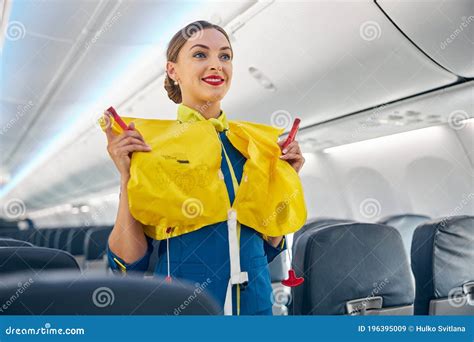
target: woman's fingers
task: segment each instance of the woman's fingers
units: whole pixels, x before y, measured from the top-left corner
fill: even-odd
[[[116,145],[117,147],[121,147],[132,144],[137,144],[142,145],[147,147],[151,147],[142,140],[138,139],[139,138],[129,136],[117,142]]]
[[[118,140],[122,140],[127,138],[128,137],[133,137],[138,139],[144,142],[144,139],[138,131],[134,130],[129,130],[125,131],[121,134],[118,136]]]
[[[280,155],[280,159],[287,160],[294,160],[301,159],[303,158],[301,154],[295,153],[288,153],[281,156]]]
[[[299,145],[297,141],[294,141],[291,143],[284,149],[282,151],[283,154],[294,153],[301,153]]]
[[[103,118],[105,122],[105,127],[104,131],[106,135],[108,142],[110,142],[114,140],[115,138],[115,136],[112,130],[111,126],[112,126],[111,122],[110,115],[106,110],[103,115]]]
[[[122,155],[131,153],[132,152],[147,152],[151,151],[151,147],[147,147],[142,144],[131,144],[117,149],[118,154]]]

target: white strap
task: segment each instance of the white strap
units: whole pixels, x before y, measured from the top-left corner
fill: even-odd
[[[166,240],[167,244],[167,276],[170,277],[171,277],[170,270],[170,261],[169,244],[169,238],[168,236]]]
[[[232,315],[232,284],[230,280],[229,280],[227,288],[224,306],[224,315]]]
[[[224,306],[224,315],[232,315],[232,285],[238,284],[242,284],[248,281],[248,272],[241,272],[240,261],[240,250],[238,241],[237,228],[237,212],[233,209],[228,210],[228,218],[227,222],[228,228],[229,250],[230,262],[230,279],[228,284]]]

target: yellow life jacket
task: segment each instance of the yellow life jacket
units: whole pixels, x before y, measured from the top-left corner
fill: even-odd
[[[232,207],[237,212],[237,221],[267,236],[280,236],[297,231],[304,225],[307,215],[303,190],[299,176],[289,163],[279,158],[281,154],[277,141],[283,130],[266,125],[242,121],[227,120],[224,112],[216,119],[207,120],[197,111],[180,103],[178,107],[178,120],[165,120],[122,117],[123,121],[128,125],[133,121],[136,128],[152,148],[152,152],[136,152],[132,155],[128,187],[129,208],[133,217],[143,224],[145,234],[157,240],[162,240],[197,230],[204,226],[227,220],[227,213],[231,207],[221,167],[222,149],[220,138],[216,130],[226,130],[226,135],[233,146],[247,159],[244,165],[242,177]],[[123,130],[111,118],[113,131],[119,135]]]

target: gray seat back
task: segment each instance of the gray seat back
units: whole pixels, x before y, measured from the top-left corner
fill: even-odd
[[[38,273],[45,270],[58,269],[70,269],[80,271],[79,266],[73,256],[68,253],[60,250],[42,247],[0,247],[0,273],[18,272],[20,271]]]
[[[435,220],[422,224],[415,230],[411,250],[411,266],[415,277],[416,285],[415,314],[420,315],[474,315],[473,287],[474,277],[474,216],[453,216]]]
[[[2,279],[3,286],[0,287],[0,298],[10,298],[18,289],[19,284],[28,288],[23,291],[20,299],[11,302],[7,309],[3,310],[0,314],[9,315],[217,315],[221,312],[217,304],[203,291],[190,284],[182,282],[167,283],[163,278],[156,278],[146,279],[130,274],[125,277],[98,275],[93,273],[80,275],[76,273],[64,272],[45,272],[39,277],[32,277],[19,274],[13,274]]]
[[[404,247],[409,259],[411,259],[411,253],[410,253],[413,234],[417,226],[421,224],[430,220],[431,218],[427,216],[423,215],[409,214],[401,214],[399,215],[394,215],[386,217],[378,221],[378,223],[388,225],[393,227],[397,229],[400,233],[403,241]]]
[[[324,226],[306,230],[297,241],[294,252],[293,266],[298,275],[306,278],[302,286],[292,288],[292,304],[289,310],[289,314],[318,315],[342,315],[347,314],[408,315],[413,313],[414,290],[408,260],[404,250],[401,237],[397,230],[392,227],[378,224],[350,222]]]
[[[17,240],[8,238],[0,238],[0,247],[30,247],[34,246],[30,243],[26,241]]]

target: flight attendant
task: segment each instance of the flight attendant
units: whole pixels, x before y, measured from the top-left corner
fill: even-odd
[[[229,283],[232,265],[228,227],[230,221],[223,221],[205,226],[197,230],[171,238],[159,244],[159,258],[155,271],[157,275],[170,276],[173,281],[184,279],[194,284],[199,283],[222,306],[224,314],[230,308],[232,314],[249,315],[272,315],[272,290],[268,264],[286,247],[284,236],[271,237],[263,236],[251,227],[241,224],[238,245],[240,269],[245,272],[245,279],[236,286]],[[193,122],[208,120],[212,123],[222,143],[222,159],[221,168],[231,205],[243,176],[243,169],[246,159],[231,143],[226,134],[230,127],[225,114],[221,109],[221,101],[231,87],[233,52],[228,35],[221,27],[204,21],[197,21],[186,26],[171,39],[167,51],[167,73],[164,86],[171,100],[178,105],[177,121],[182,122]],[[137,129],[117,135],[108,126],[105,130],[108,142],[108,151],[121,176],[121,194],[116,222],[108,240],[107,252],[110,267],[116,272],[147,271],[153,247],[153,239],[145,234],[143,225],[130,214],[127,187],[130,177],[131,153],[152,151]],[[282,153],[281,158],[290,164],[298,173],[305,162],[298,144],[295,140]],[[129,127],[134,128],[133,122]]]

